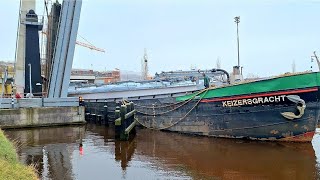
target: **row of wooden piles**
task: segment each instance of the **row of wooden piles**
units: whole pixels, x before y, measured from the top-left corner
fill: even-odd
[[[91,123],[113,127],[115,128],[115,138],[122,140],[128,140],[131,138],[133,138],[136,132],[135,125],[136,127],[135,113],[136,111],[134,107],[134,103],[130,102],[125,104],[122,104],[114,102],[108,102],[86,101],[82,101],[81,105],[85,106],[85,118],[87,123]]]

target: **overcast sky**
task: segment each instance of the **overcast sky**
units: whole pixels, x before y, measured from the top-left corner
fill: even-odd
[[[200,69],[207,69],[215,67],[217,58],[220,58],[222,68],[231,71],[233,66],[237,64],[236,25],[233,18],[240,15],[239,33],[240,37],[240,63],[244,68],[244,75],[251,73],[261,76],[268,76],[291,71],[293,61],[295,61],[297,71],[310,70],[312,64],[313,70],[317,70],[315,64],[310,61],[313,50],[320,54],[320,0],[268,0],[246,0],[225,0],[221,1],[207,0],[90,0],[83,1],[79,30],[78,34],[84,37],[97,47],[105,49],[107,53],[100,53],[77,45],[73,64],[73,68],[91,68],[99,70],[118,68],[124,70],[141,71],[141,59],[146,47],[148,53],[150,74],[157,72],[172,70],[189,70],[192,65]],[[14,61],[18,18],[19,0],[0,0],[1,31],[0,36],[0,60],[9,60]],[[36,12],[40,15],[44,13],[42,0],[38,0]],[[83,40],[78,36],[79,42]]]

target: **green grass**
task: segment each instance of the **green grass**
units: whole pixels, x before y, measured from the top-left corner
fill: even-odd
[[[1,130],[0,131],[0,179],[9,180],[17,180],[15,179],[24,180],[29,180],[38,179],[37,175],[34,168],[31,166],[26,166],[20,163],[17,157],[17,156],[14,145],[7,139]]]

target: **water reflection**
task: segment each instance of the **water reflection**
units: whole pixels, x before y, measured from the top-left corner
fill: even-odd
[[[38,171],[39,175],[42,179],[73,179],[72,174],[71,153],[75,150],[75,146],[68,146],[75,144],[84,137],[85,133],[85,126],[80,126],[78,127],[73,127],[45,128],[35,129],[13,130],[9,130],[5,131],[6,135],[13,141],[17,142],[18,149],[18,153],[20,156],[20,160],[26,164],[35,164]]]
[[[200,137],[190,137],[180,136],[172,133],[154,132],[150,132],[150,136],[137,136],[138,145],[137,152],[144,156],[153,156],[165,161],[163,165],[169,168],[179,168],[179,164],[191,176],[196,179],[216,177],[224,179],[315,179],[315,155],[311,144],[275,143],[236,140],[216,139]],[[145,148],[152,146],[154,148]]]
[[[139,129],[134,139],[126,142],[114,140],[114,132],[112,128],[107,128],[103,126],[87,125],[88,126],[31,129],[27,130],[15,130],[5,131],[9,138],[19,142],[19,154],[21,161],[27,164],[36,163],[41,179],[317,179],[319,171],[320,145],[320,135],[316,134],[312,144],[304,143],[289,143],[261,142],[188,136],[174,133],[154,131]]]
[[[128,162],[131,160],[133,155],[136,148],[136,141],[120,142],[122,141],[115,141],[115,160],[119,162],[121,162],[121,168],[125,171],[128,165]]]

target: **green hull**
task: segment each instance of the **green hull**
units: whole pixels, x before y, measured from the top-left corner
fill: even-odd
[[[277,91],[281,90],[298,89],[311,87],[320,86],[320,74],[318,71],[317,73],[295,74],[297,75],[286,76],[263,80],[229,86],[211,89],[206,93],[198,95],[204,99],[209,99],[213,98],[233,96],[249,94],[258,93]],[[181,96],[176,98],[177,101],[183,101],[192,98],[195,94],[189,94],[191,95]]]

